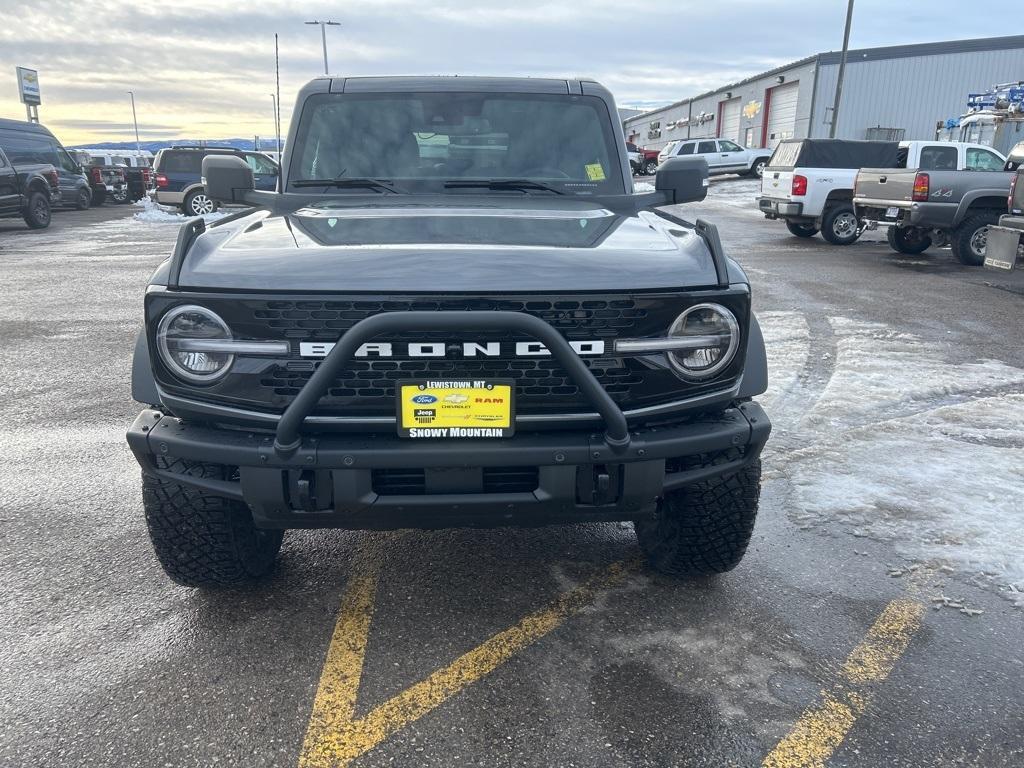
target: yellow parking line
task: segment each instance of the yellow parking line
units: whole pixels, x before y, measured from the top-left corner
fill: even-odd
[[[372,602],[373,588],[354,584],[346,596],[325,664],[299,761],[300,768],[322,768],[346,766],[405,726],[425,715],[514,656],[532,643],[548,634],[591,602],[599,591],[615,584],[640,567],[638,561],[615,563],[582,585],[561,595],[548,606],[527,616],[515,625],[495,635],[477,647],[372,710],[364,718],[354,719],[352,708],[357,690],[371,612],[368,600]],[[355,628],[356,640],[349,638],[342,626]]]
[[[339,731],[354,718],[357,693],[360,684],[367,639],[371,622],[380,566],[379,558],[369,556],[369,550],[361,548],[354,559],[351,578],[342,602],[321,675],[302,753],[304,756],[312,745],[309,742],[310,734]]]
[[[914,600],[901,598],[889,603],[870,628],[866,636],[850,654],[843,665],[838,683],[830,691],[822,691],[822,701],[803,713],[787,736],[783,738],[763,761],[763,768],[822,768],[843,741],[859,715],[863,714],[870,698],[870,685],[886,679],[918,630],[926,606]]]

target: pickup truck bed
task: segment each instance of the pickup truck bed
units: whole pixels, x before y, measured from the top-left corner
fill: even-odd
[[[859,221],[868,228],[889,227],[889,242],[895,250],[906,253],[919,253],[932,244],[950,244],[956,257],[965,265],[982,265],[984,258],[984,249],[987,227],[997,222],[1000,215],[1005,209],[1013,173],[999,171],[943,170],[929,170],[886,168],[864,168],[858,174],[853,200]]]

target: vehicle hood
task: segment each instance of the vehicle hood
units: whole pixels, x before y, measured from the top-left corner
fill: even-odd
[[[451,196],[438,203],[398,200],[393,197],[326,200],[279,216],[264,210],[212,227],[197,239],[183,263],[178,282],[180,288],[328,292],[447,292],[636,290],[715,286],[715,267],[705,242],[690,226],[678,224],[650,211],[622,215],[587,200],[490,196],[466,198]]]

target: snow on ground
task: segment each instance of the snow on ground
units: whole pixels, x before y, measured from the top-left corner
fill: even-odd
[[[149,196],[145,196],[133,205],[140,210],[134,214],[134,220],[155,223],[173,223],[180,224],[193,217],[187,217],[176,207],[165,206],[157,204]],[[208,213],[202,217],[206,222],[214,221],[227,215],[223,212]]]
[[[755,201],[760,191],[760,179],[726,175],[726,176],[711,177],[708,197],[713,198],[716,202],[747,210],[761,217],[762,215]]]
[[[790,448],[765,454],[770,474],[790,480],[795,504],[789,515],[798,523],[812,526],[839,520],[854,535],[893,541],[897,553],[911,560],[950,565],[962,573],[989,582],[1020,607],[1024,601],[1024,371],[992,360],[963,362],[950,358],[950,350],[878,324],[829,317],[836,349],[833,373],[815,399],[799,382],[801,361],[812,363],[805,319],[797,313],[766,313],[762,315],[774,385],[763,401],[785,420],[776,426],[797,438]],[[786,397],[805,401],[797,410]]]

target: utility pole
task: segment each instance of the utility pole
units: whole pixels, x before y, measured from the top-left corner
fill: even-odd
[[[324,74],[328,74],[329,70],[328,63],[326,36],[326,26],[341,26],[340,23],[333,21],[306,21],[305,25],[318,25],[321,27],[324,65]]]
[[[136,151],[141,152],[137,119],[133,91],[128,91],[131,101],[132,110],[136,144]]]
[[[272,102],[273,108],[273,122],[275,129],[275,135],[277,131],[276,124],[277,126],[277,105],[275,93],[271,93]]]
[[[274,102],[277,149],[279,156],[282,151],[281,142],[280,107],[280,75],[279,58],[278,35],[279,34],[275,33],[275,64],[276,86],[276,96]]]
[[[854,4],[854,0],[848,0],[848,5],[845,26],[842,50],[837,78],[834,103],[833,106],[829,137],[834,139],[836,136],[842,91],[846,65],[853,10]]]

